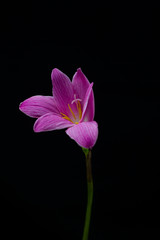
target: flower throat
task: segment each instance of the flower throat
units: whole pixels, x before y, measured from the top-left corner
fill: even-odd
[[[60,113],[62,116],[62,118],[67,120],[75,124],[78,124],[82,116],[82,111],[81,102],[80,104],[81,99],[74,99],[71,103],[71,104],[76,103],[76,106],[78,114],[78,119],[77,118],[75,115],[76,114],[77,116],[77,113],[75,113],[73,111],[69,103],[68,106],[68,107],[72,117],[73,117],[72,119],[65,114],[64,113]]]

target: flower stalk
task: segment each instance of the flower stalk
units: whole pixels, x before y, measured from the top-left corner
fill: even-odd
[[[89,230],[91,215],[92,206],[93,196],[93,181],[92,176],[91,159],[91,150],[89,149],[82,148],[83,152],[85,153],[86,161],[86,167],[87,183],[87,187],[88,195],[87,204],[85,220],[83,235],[83,236],[82,240],[88,240]]]

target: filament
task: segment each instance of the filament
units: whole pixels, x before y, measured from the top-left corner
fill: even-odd
[[[77,108],[79,115],[79,119],[81,119],[82,115],[82,111],[80,102],[78,100],[77,104]]]
[[[68,103],[68,107],[74,118],[76,120],[75,114],[73,112],[69,104]]]
[[[62,116],[62,118],[67,120],[73,123],[73,122],[66,114],[62,113],[60,113]]]

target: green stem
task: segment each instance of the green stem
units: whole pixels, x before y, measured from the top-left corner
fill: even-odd
[[[82,240],[88,240],[89,229],[90,223],[91,213],[93,197],[93,181],[92,177],[91,160],[91,150],[89,149],[81,149],[84,151],[86,158],[86,167],[87,181],[88,197],[87,202],[87,206],[85,219],[85,223],[84,227],[83,236]]]

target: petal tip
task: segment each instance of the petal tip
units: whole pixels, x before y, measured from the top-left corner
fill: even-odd
[[[25,105],[25,101],[24,101],[20,103],[19,106],[19,110],[23,112]]]
[[[58,68],[54,68],[51,73],[51,78],[52,78],[61,72]]]
[[[77,72],[82,72],[81,68],[79,67],[77,70]]]
[[[37,119],[34,124],[33,127],[33,131],[36,133],[40,132],[40,129],[38,127],[38,119]]]
[[[60,71],[58,68],[53,68],[52,72],[53,71],[56,71],[54,72]]]
[[[77,71],[77,75],[78,73],[81,78],[85,78],[85,76],[81,68],[78,68]]]
[[[19,105],[19,109],[20,111],[23,107],[22,108],[23,103],[22,101]]]

